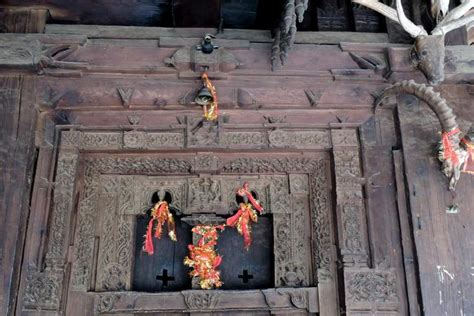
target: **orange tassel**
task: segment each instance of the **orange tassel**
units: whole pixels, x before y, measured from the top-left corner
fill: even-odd
[[[252,205],[249,203],[241,203],[239,209],[236,214],[231,217],[227,219],[226,224],[227,226],[236,227],[239,233],[243,236],[244,240],[244,247],[248,250],[252,242],[251,238],[251,234],[250,221],[257,222],[258,218],[256,212],[252,209]]]
[[[458,166],[459,162],[459,158],[451,143],[450,137],[460,132],[459,128],[456,128],[451,131],[442,133],[442,142],[444,153],[444,159],[451,162],[454,166]]]
[[[153,217],[149,222],[148,225],[145,237],[144,248],[144,250],[147,254],[152,255],[153,255],[154,251],[154,247],[152,239]]]
[[[156,221],[154,237],[160,239],[163,229],[164,222],[168,222],[168,234],[171,240],[176,241],[176,236],[174,220],[173,216],[169,210],[168,202],[164,201],[160,201],[154,205],[151,211],[151,218],[148,224],[147,230],[144,243],[143,249],[147,254],[152,255],[154,252],[153,240],[152,239],[153,222]]]

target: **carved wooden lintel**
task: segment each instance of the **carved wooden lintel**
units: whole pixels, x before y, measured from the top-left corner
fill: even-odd
[[[291,312],[297,312],[316,313],[319,311],[318,307],[317,288],[308,287],[297,289],[293,288],[241,291],[227,291],[215,290],[211,291],[201,290],[190,290],[172,293],[164,293],[158,294],[146,293],[125,293],[115,292],[104,294],[94,295],[95,307],[95,313],[99,314],[117,311],[130,313],[171,312],[176,310],[180,310],[185,312],[202,311],[208,312],[228,310],[238,310],[244,306],[251,304],[254,311],[265,311],[275,313],[282,312],[286,313]],[[136,300],[140,296],[140,303]]]

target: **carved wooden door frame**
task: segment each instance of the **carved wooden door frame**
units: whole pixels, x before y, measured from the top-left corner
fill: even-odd
[[[61,130],[57,133],[60,138],[49,236],[47,240],[44,264],[30,263],[24,284],[23,307],[26,311],[39,309],[59,312],[67,310],[63,299],[68,295],[67,304],[84,304],[96,313],[121,312],[167,311],[162,308],[172,302],[175,310],[218,310],[238,308],[240,304],[222,305],[231,292],[190,290],[176,293],[90,292],[90,269],[93,265],[93,249],[97,248],[94,227],[96,207],[94,201],[98,198],[99,181],[116,179],[102,185],[106,198],[100,198],[101,207],[118,207],[121,213],[127,206],[128,188],[133,184],[123,178],[106,176],[115,174],[130,175],[165,174],[171,176],[198,174],[260,174],[277,173],[290,174],[289,194],[309,194],[312,206],[312,251],[315,273],[311,281],[317,288],[277,288],[273,290],[240,291],[240,296],[252,295],[256,309],[278,311],[299,309],[326,314],[338,313],[339,299],[338,292],[337,243],[343,260],[346,300],[354,308],[367,308],[367,301],[361,301],[361,287],[367,291],[373,286],[385,289],[374,300],[374,304],[382,304],[383,309],[395,311],[399,309],[400,290],[394,271],[373,269],[370,262],[363,187],[365,182],[361,165],[358,129],[353,127],[310,130],[268,129],[252,132],[222,129],[218,139],[210,145],[206,142],[202,151],[182,154],[180,149],[197,146],[187,141],[186,125],[180,130],[158,132],[117,130],[104,132],[86,129]],[[267,147],[270,151],[262,153],[248,152],[229,158],[217,151],[222,144],[238,147],[255,146],[254,139],[262,139],[262,144],[256,143],[260,147]],[[133,240],[130,230],[119,223],[116,238]],[[292,209],[287,196],[279,200],[282,206],[272,205],[275,209]],[[305,193],[304,182],[298,174],[309,175],[309,192]],[[296,273],[297,267],[285,265],[281,273]],[[169,147],[164,154],[156,150],[164,145]],[[120,193],[119,203],[114,205],[116,191]],[[338,216],[333,218],[333,197]],[[332,171],[335,181],[335,189],[331,184]],[[284,243],[287,236],[274,241]],[[114,188],[113,182],[123,182]],[[117,276],[124,271],[113,271]],[[124,289],[130,288],[130,284],[124,284]],[[274,153],[276,149],[286,154]],[[337,224],[337,233],[332,227]],[[67,227],[75,227],[71,232]]]

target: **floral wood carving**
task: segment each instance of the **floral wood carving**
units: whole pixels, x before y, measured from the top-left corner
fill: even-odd
[[[120,295],[111,294],[113,295],[100,295],[96,306],[96,311],[99,313],[104,313],[112,311],[116,302],[120,299]]]
[[[357,131],[353,129],[348,129],[344,130],[335,130],[331,131],[336,179],[337,203],[340,224],[342,228],[341,234],[341,252],[345,266],[360,266],[365,267],[368,265],[367,242],[367,237],[363,223],[365,222],[365,205],[364,203],[361,182],[362,173],[357,136]]]
[[[119,203],[123,208],[117,206],[117,214],[128,214],[126,210],[132,208],[135,203],[134,193],[127,189],[123,184],[130,184],[130,178],[118,178],[118,182],[101,179],[100,174],[108,173],[117,174],[138,174],[163,173],[171,175],[176,174],[192,174],[195,163],[193,155],[188,158],[173,158],[137,157],[129,156],[121,157],[113,156],[97,158],[90,155],[84,159],[84,188],[81,192],[81,199],[79,204],[71,276],[71,288],[75,290],[87,291],[90,287],[92,259],[94,252],[95,244],[94,229],[97,218],[97,207],[106,200],[99,197],[100,189],[106,195],[118,191],[122,197]],[[307,158],[299,157],[294,159],[284,158],[265,158],[245,157],[223,162],[216,157],[213,164],[219,171],[229,173],[254,173],[281,172],[288,173],[292,172],[313,174],[319,168],[327,169],[327,161],[320,158]],[[103,271],[118,277],[100,285],[104,289],[110,289],[119,290],[127,288],[127,261],[126,244],[118,241],[131,239],[129,230],[125,229],[129,223],[118,224],[117,235],[117,241],[112,247],[117,250]],[[257,189],[261,197],[268,200],[268,205],[273,205],[274,209],[281,214],[290,207],[289,203],[275,197],[276,189],[269,188],[267,192],[263,187]],[[297,275],[296,280],[303,280],[308,283],[307,267],[289,264],[284,270],[283,278],[288,285],[295,281],[292,275]],[[83,132],[73,132],[64,138],[65,142],[60,146],[66,150],[70,147],[81,147],[84,143],[83,138]],[[311,203],[311,208],[318,212],[329,214],[321,208],[315,208]],[[321,173],[323,183],[327,182],[326,171]],[[286,179],[285,190],[289,196],[289,185]],[[274,182],[273,176],[269,176],[268,181]],[[62,276],[57,283],[62,287]],[[323,229],[331,230],[327,226],[318,228]],[[99,275],[97,281],[105,279]],[[88,135],[88,139],[93,139],[92,135]],[[293,220],[300,221],[296,216]],[[263,180],[268,176],[261,176]],[[70,179],[75,179],[75,174]]]
[[[348,300],[352,303],[368,302],[375,303],[391,303],[389,302],[397,303],[399,299],[397,292],[396,276],[391,272],[371,271],[357,272],[346,272],[346,293]]]
[[[220,143],[221,145],[230,147],[239,146],[246,147],[265,146],[267,142],[266,140],[266,136],[264,132],[226,132],[222,135]]]
[[[63,271],[54,272],[49,270],[43,272],[39,272],[34,268],[30,266],[27,271],[26,286],[23,301],[26,308],[53,310],[59,308],[60,298],[60,293],[62,286]]]
[[[66,241],[66,228],[69,223],[69,215],[73,207],[73,199],[74,183],[76,176],[76,168],[78,157],[78,153],[76,149],[68,150],[64,149],[59,154],[57,170],[57,175],[55,180],[56,184],[54,192],[54,206],[52,216],[51,229],[46,256],[46,265],[51,268],[55,267],[62,268],[64,264]]]
[[[219,291],[183,291],[182,293],[184,297],[186,304],[190,310],[200,310],[211,309],[215,307],[217,303],[219,296]]]
[[[329,227],[332,227],[332,219],[330,215],[330,205],[328,190],[327,166],[320,164],[316,168],[310,178],[311,184],[311,200],[312,210],[311,214],[312,218],[313,242],[313,258],[315,258],[316,265],[318,270],[314,277],[314,283],[323,282],[333,279],[334,269],[332,262],[333,260],[333,246],[334,242]]]
[[[302,148],[329,148],[329,139],[327,131],[287,131],[278,129],[269,133],[269,139],[270,147]]]

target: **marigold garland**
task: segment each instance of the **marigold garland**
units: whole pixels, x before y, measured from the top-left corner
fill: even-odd
[[[189,256],[185,257],[184,264],[194,269],[190,273],[190,277],[198,277],[201,289],[209,289],[221,287],[223,283],[220,279],[220,271],[215,270],[222,263],[222,257],[216,253],[214,248],[217,243],[218,235],[218,230],[224,230],[224,225],[198,225],[192,228],[192,232],[201,236],[196,245],[188,245],[189,252]]]
[[[156,220],[155,232],[154,237],[160,239],[163,230],[163,226],[165,222],[167,222],[168,228],[168,234],[171,240],[177,241],[176,233],[175,228],[175,222],[173,216],[170,212],[168,202],[164,201],[160,201],[154,205],[151,211],[151,218],[148,224],[146,233],[145,238],[143,249],[148,255],[153,255],[154,249],[152,237],[153,224]]]

